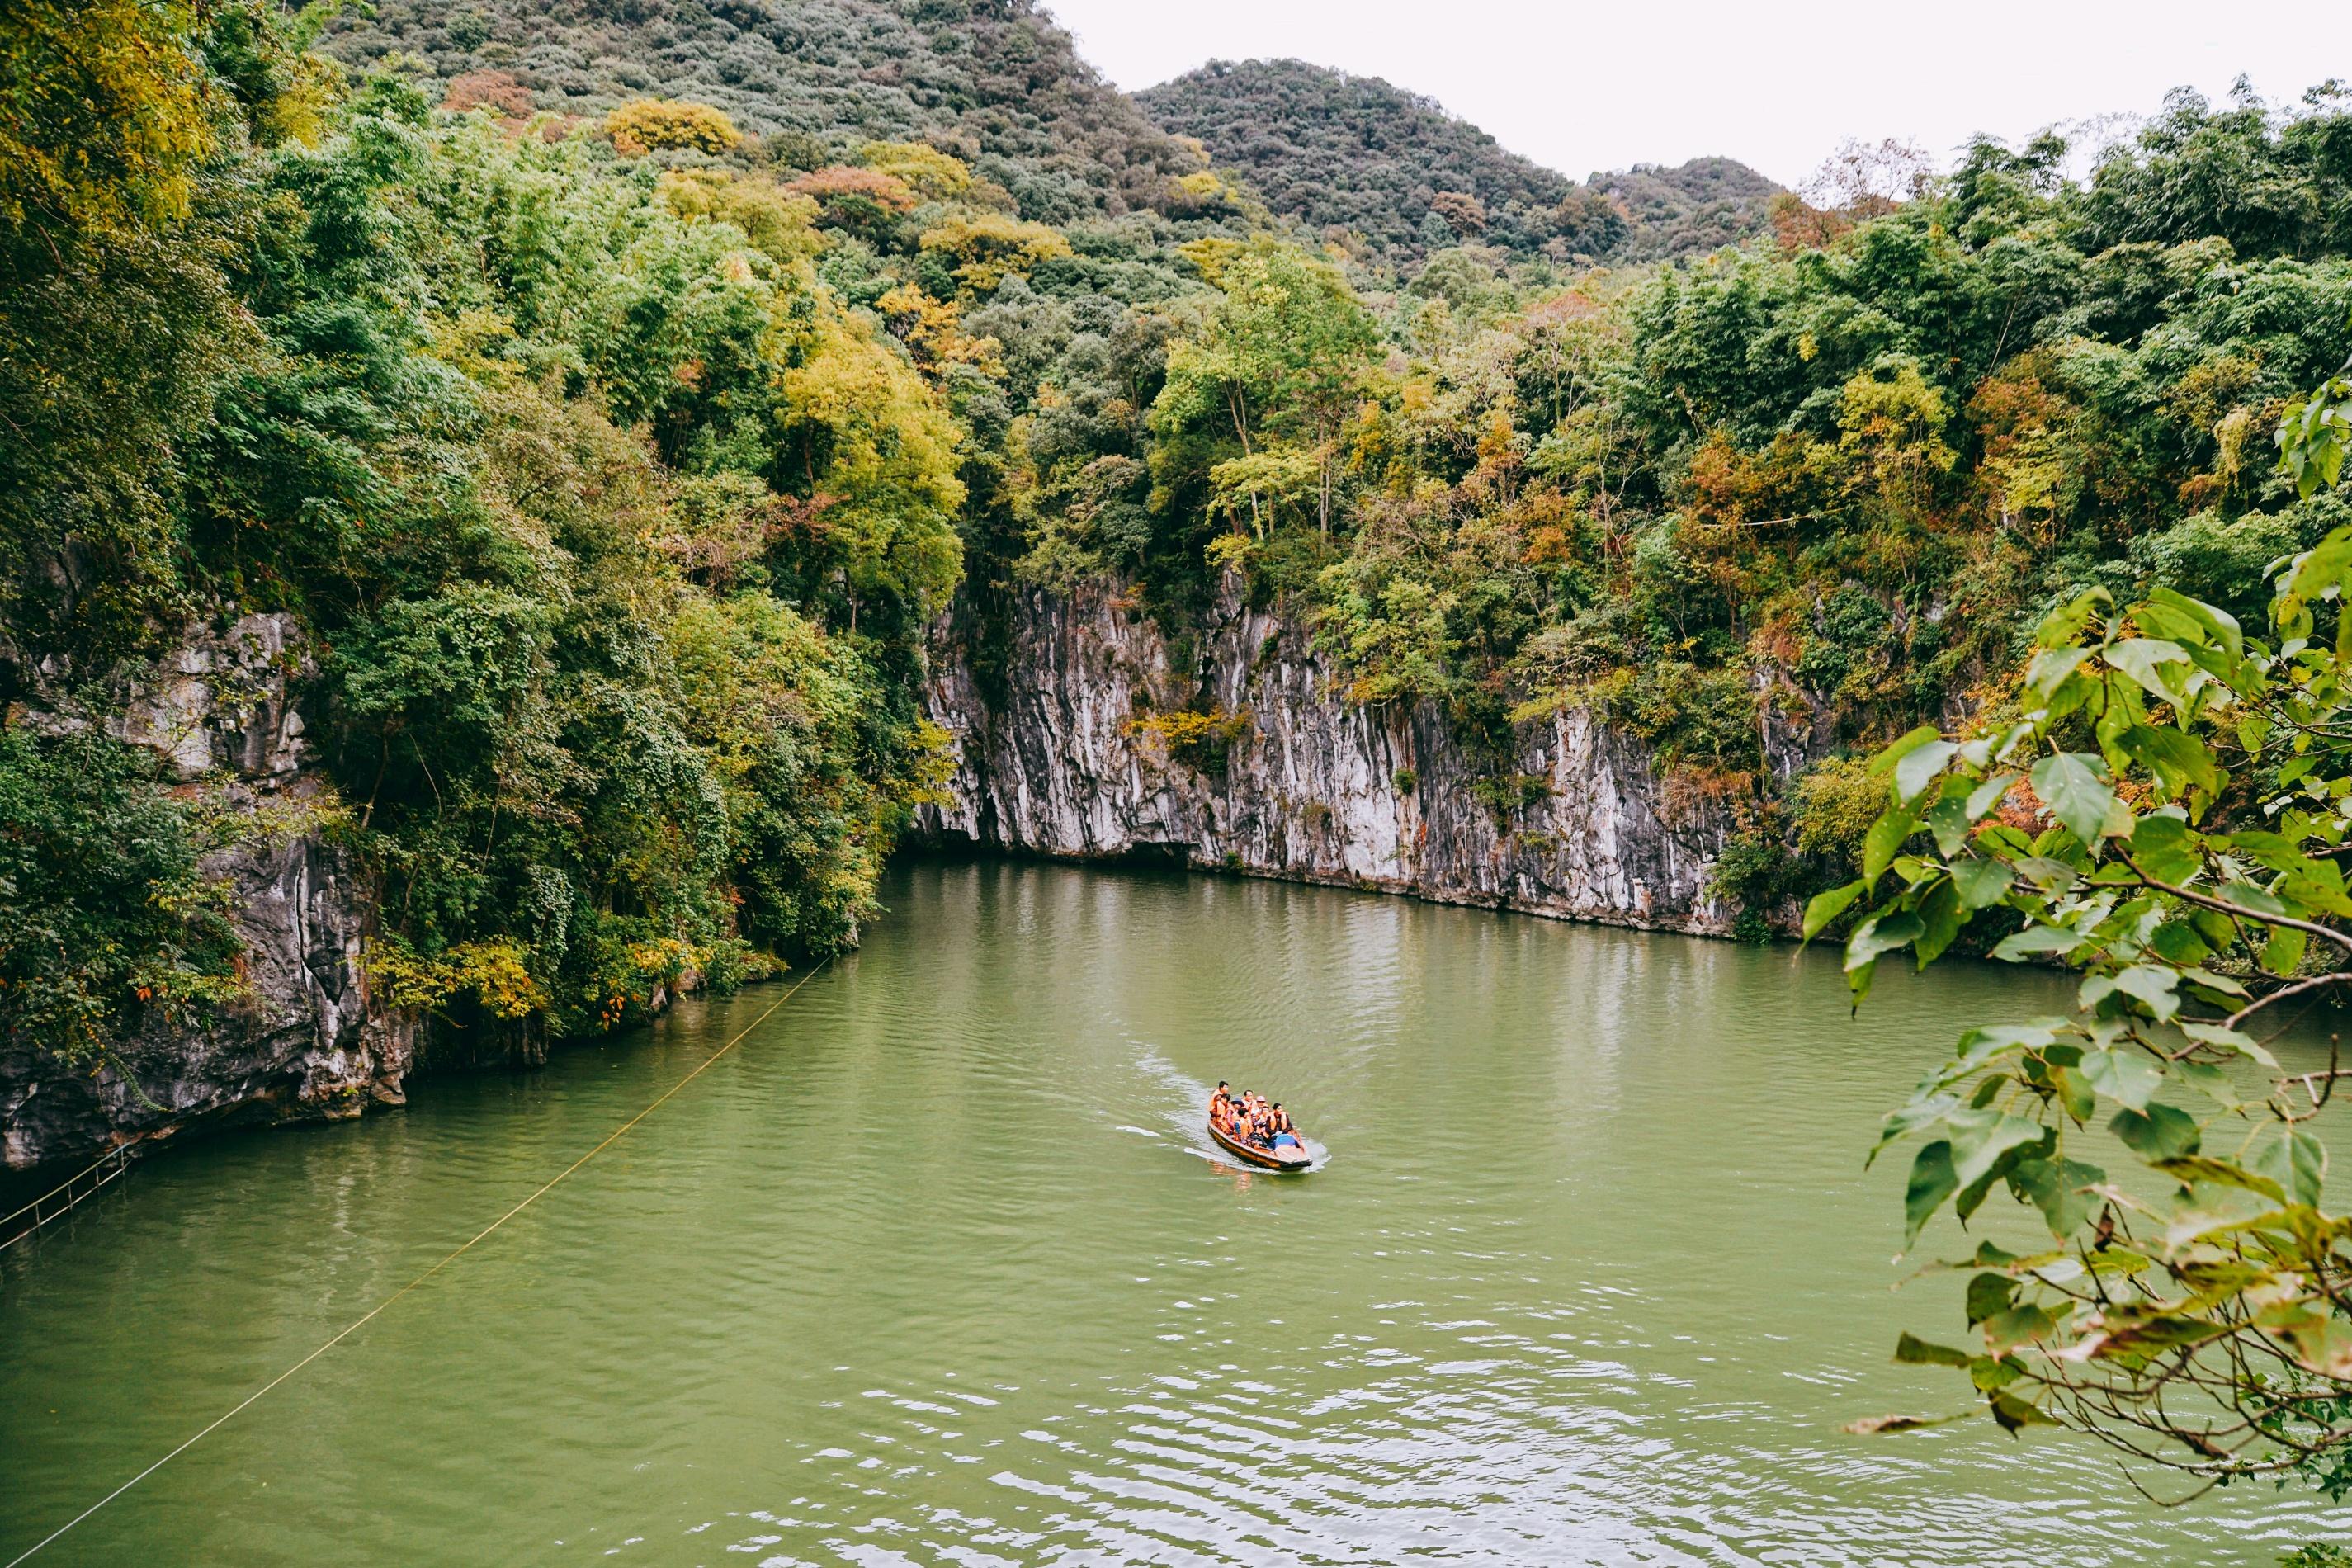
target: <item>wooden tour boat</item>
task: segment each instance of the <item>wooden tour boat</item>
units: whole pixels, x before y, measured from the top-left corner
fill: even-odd
[[[1311,1165],[1311,1160],[1302,1148],[1295,1152],[1279,1152],[1252,1145],[1226,1134],[1212,1121],[1207,1125],[1210,1135],[1220,1146],[1237,1158],[1259,1168],[1279,1171],[1305,1171]]]

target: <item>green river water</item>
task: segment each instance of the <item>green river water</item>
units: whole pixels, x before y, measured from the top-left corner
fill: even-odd
[[[2161,1511],[2078,1438],[2006,1439],[1979,1423],[1896,1440],[1842,1436],[1853,1416],[1954,1404],[1954,1380],[1888,1363],[1898,1325],[1952,1332],[1950,1297],[1933,1282],[1894,1296],[1900,1168],[1860,1171],[1870,1132],[1965,1019],[2045,1011],[2063,1000],[2054,977],[1964,964],[1885,979],[1858,1020],[1848,1019],[1833,956],[1590,928],[1263,882],[971,863],[898,870],[864,949],[825,969],[700,1078],[488,1240],[32,1559],[36,1564],[2259,1564],[2347,1521],[2302,1492],[2239,1491]],[[404,1114],[205,1142],[156,1157],[66,1228],[0,1258],[0,1564],[184,1441],[555,1175],[777,1002],[774,985],[677,1008],[647,1031],[562,1053],[541,1073],[427,1080]],[[1254,1176],[1220,1160],[1199,1126],[1206,1088],[1222,1076],[1287,1100],[1328,1158],[1307,1177]]]

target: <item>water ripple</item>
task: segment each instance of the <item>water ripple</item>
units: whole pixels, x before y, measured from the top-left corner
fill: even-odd
[[[1948,1394],[1886,1361],[1894,1332],[1939,1307],[1890,1296],[1892,1177],[1856,1178],[1856,1142],[1939,1048],[1950,1016],[2021,1005],[2019,980],[1966,970],[1899,984],[1849,1021],[1832,961],[1257,883],[979,866],[902,872],[888,919],[729,1058],[484,1247],[63,1542],[40,1563],[867,1564],[1891,1564],[1937,1568],[2259,1563],[2345,1521],[2300,1497],[2239,1493],[2158,1513],[2081,1446],[1958,1429],[1874,1445],[1838,1435],[1845,1418]],[[152,1163],[119,1201],[0,1268],[0,1554],[29,1542],[302,1354],[604,1137],[769,1005],[758,994],[682,1007],[646,1034],[563,1054],[541,1075],[427,1083],[406,1116],[202,1144]],[[1328,1164],[1303,1180],[1238,1169],[1204,1136],[1201,1105],[1218,1077],[1280,1093]]]

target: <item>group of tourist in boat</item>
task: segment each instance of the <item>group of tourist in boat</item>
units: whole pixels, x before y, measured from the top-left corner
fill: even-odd
[[[1225,1081],[1220,1080],[1212,1097],[1209,1109],[1210,1122],[1224,1136],[1244,1144],[1286,1155],[1304,1154],[1304,1148],[1286,1112],[1279,1102],[1269,1103],[1264,1097],[1247,1090],[1235,1094]]]

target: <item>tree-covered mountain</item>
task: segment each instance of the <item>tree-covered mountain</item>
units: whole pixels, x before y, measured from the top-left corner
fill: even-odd
[[[325,51],[362,70],[403,57],[422,60],[444,82],[495,72],[510,78],[535,109],[596,119],[624,102],[645,98],[689,100],[717,107],[784,163],[817,168],[863,142],[928,141],[957,154],[1013,195],[1022,216],[1045,223],[1183,202],[1171,180],[1198,169],[1199,161],[1076,56],[1071,37],[1024,0],[381,0],[366,12],[353,6],[325,36]]]
[[[1640,163],[1628,170],[1591,175],[1570,214],[1555,216],[1563,247],[1622,265],[1705,254],[1753,238],[1769,226],[1771,203],[1781,188],[1753,169],[1728,157],[1701,157],[1673,167]]]
[[[1383,80],[1286,59],[1211,63],[1139,95],[1139,102],[1169,130],[1199,142],[1213,163],[1243,174],[1276,213],[1297,219],[1329,239],[1353,239],[1377,258],[1409,261],[1465,242],[1491,244],[1519,254],[1634,261],[1708,251],[1752,236],[1767,226],[1767,205],[1779,187],[1746,166],[1726,158],[1699,159],[1672,170],[1651,165],[1592,177],[1582,185],[1501,147],[1493,137],[1429,100]]]

